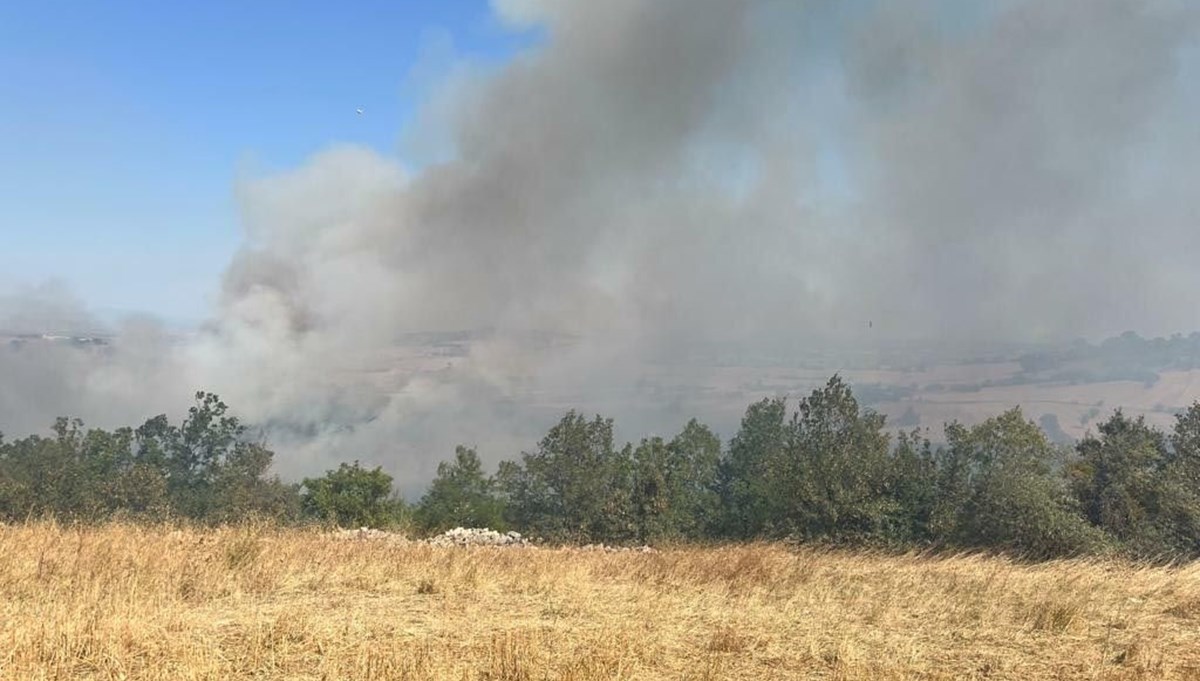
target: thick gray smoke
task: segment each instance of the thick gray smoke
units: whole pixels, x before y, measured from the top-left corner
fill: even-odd
[[[460,442],[479,445],[490,459],[515,455],[567,407],[582,403],[616,417],[631,433],[668,432],[702,409],[706,396],[639,390],[652,364],[684,385],[710,371],[674,361],[697,343],[770,348],[869,343],[864,328],[883,339],[1049,339],[1110,334],[1131,328],[1150,334],[1195,329],[1200,270],[1190,262],[1200,243],[1191,194],[1200,150],[1196,4],[1182,1],[1087,0],[822,2],[697,0],[574,2],[506,0],[495,11],[514,26],[541,26],[545,40],[497,71],[456,75],[413,135],[449,140],[444,161],[413,171],[368,149],[330,148],[293,172],[243,184],[245,245],[225,274],[219,308],[205,330],[176,343],[143,323],[120,333],[109,350],[71,359],[13,354],[0,359],[0,429],[40,428],[59,412],[101,421],[179,408],[196,387],[217,391],[247,419],[270,427],[284,473],[311,473],[338,459],[382,463],[412,485]],[[442,358],[414,357],[402,349],[418,332],[475,330],[467,351]]]

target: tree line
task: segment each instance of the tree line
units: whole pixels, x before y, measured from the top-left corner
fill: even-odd
[[[402,527],[431,534],[458,525],[518,530],[544,540],[567,542],[656,543],[769,539],[879,547],[1001,550],[1035,558],[1115,552],[1146,559],[1200,558],[1200,402],[1179,414],[1169,432],[1117,411],[1073,447],[1056,445],[1016,407],[973,426],[949,423],[936,447],[926,429],[888,433],[885,416],[859,405],[849,386],[838,376],[794,404],[781,397],[750,404],[734,437],[725,444],[705,425],[692,419],[673,438],[652,437],[621,445],[614,440],[613,420],[569,411],[531,450],[487,473],[475,449],[459,446],[452,460],[442,462],[422,499],[411,505],[394,493],[393,479],[381,469],[347,462],[319,477],[288,484],[269,473],[273,455],[213,394],[202,393],[179,425],[159,415],[137,428],[85,429],[78,420],[58,419],[50,437],[34,436],[7,442],[0,436],[0,517],[11,522],[48,515],[82,522],[121,518],[222,523],[260,516],[286,523],[317,522],[345,526]]]

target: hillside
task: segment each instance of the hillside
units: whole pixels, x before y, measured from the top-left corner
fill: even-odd
[[[1200,566],[1150,568],[1116,562],[1066,560],[1025,566],[1002,558],[889,556],[765,545],[665,549],[655,553],[603,553],[571,549],[438,547],[346,540],[318,532],[256,528],[200,530],[111,525],[83,530],[38,524],[0,527],[0,679],[389,679],[522,681],[536,679],[900,679],[1187,679],[1200,675]]]

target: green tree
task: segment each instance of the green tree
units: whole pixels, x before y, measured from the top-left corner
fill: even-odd
[[[1191,556],[1200,556],[1200,401],[1178,415],[1170,436],[1170,447],[1163,467],[1160,509],[1163,540],[1170,552]]]
[[[1073,491],[1089,521],[1127,545],[1139,554],[1152,554],[1164,551],[1162,516],[1165,470],[1169,454],[1166,436],[1146,423],[1142,416],[1131,420],[1118,409],[1108,420],[1098,426],[1098,434],[1085,436],[1076,447],[1077,457],[1070,465],[1068,472]]]
[[[521,462],[502,465],[498,478],[514,524],[547,539],[575,541],[619,541],[632,538],[635,533],[631,499],[632,473],[632,448],[615,449],[613,443],[613,421],[597,416],[591,421],[572,410],[565,415],[540,442],[536,452],[522,454]]]
[[[0,447],[0,514],[9,518],[48,514],[70,520],[99,520],[120,512],[136,515],[158,515],[165,510],[162,472],[138,467],[132,451],[133,431],[127,427],[111,431],[96,429],[85,430],[79,420],[59,418],[52,427],[53,437],[31,436]]]
[[[634,478],[633,503],[639,538],[643,541],[690,538],[700,538],[713,529],[718,519],[720,499],[717,489],[717,481],[721,450],[720,441],[708,427],[693,419],[668,443],[657,437],[643,440],[633,453]]]
[[[74,520],[99,520],[119,514],[136,517],[162,518],[170,515],[205,521],[232,521],[252,514],[285,520],[294,517],[298,508],[297,489],[267,476],[274,454],[262,443],[253,441],[237,419],[227,414],[227,406],[211,393],[197,393],[197,403],[179,426],[172,425],[164,415],[147,420],[140,428],[86,429],[78,419],[59,418],[52,427],[53,437],[34,436],[0,445],[0,515],[10,518],[47,514]]]
[[[196,401],[180,425],[172,425],[164,414],[148,420],[134,432],[132,440],[133,462],[140,479],[148,476],[149,468],[162,471],[171,512],[177,516],[206,521],[230,521],[252,516],[268,516],[283,520],[295,517],[298,503],[297,488],[267,477],[274,455],[263,443],[253,440],[246,426],[228,412],[228,407],[215,393],[197,392]]]
[[[341,527],[378,527],[390,525],[395,521],[394,509],[389,501],[393,479],[379,467],[372,470],[364,468],[356,461],[351,464],[343,463],[335,470],[328,471],[321,478],[305,478],[302,484],[302,509],[307,516],[336,524]]]
[[[251,442],[238,442],[226,454],[216,469],[211,486],[213,497],[210,515],[214,520],[225,522],[240,521],[249,518],[269,518],[284,522],[294,521],[301,515],[299,485],[284,484],[277,476],[267,476],[274,454],[262,444]]]
[[[1096,549],[1104,544],[1103,534],[1088,524],[1069,493],[1064,478],[1054,470],[1058,454],[1037,425],[1025,419],[1018,407],[971,428],[952,423],[946,427],[947,449],[942,456],[936,529],[939,539],[962,546],[993,547],[1016,551],[1032,557],[1045,557],[1076,554]]]
[[[841,541],[881,540],[909,534],[905,508],[897,496],[901,491],[895,480],[896,462],[892,459],[883,415],[860,408],[849,386],[837,375],[801,401],[789,419],[783,398],[763,400],[750,406],[723,462],[721,481],[726,513],[726,534],[737,537],[784,536]]]
[[[76,473],[69,459],[63,455],[62,448],[55,439],[35,436],[10,441],[0,452],[0,510],[5,518],[16,520],[31,517],[62,513],[62,503],[69,501]]]
[[[885,533],[888,540],[896,542],[928,542],[933,538],[932,523],[938,494],[937,479],[937,462],[929,439],[919,429],[898,432],[892,453],[887,495],[897,503]]]
[[[807,539],[830,538],[838,541],[884,539],[901,508],[888,493],[890,479],[889,438],[884,431],[885,417],[870,410],[861,410],[848,385],[835,375],[822,389],[815,390],[801,402],[788,427],[786,462],[776,494],[780,494],[786,527],[793,534]]]
[[[720,521],[721,501],[719,490],[719,471],[722,452],[721,441],[708,426],[692,418],[685,426],[668,444],[670,479],[670,485],[675,501],[673,506],[676,510],[674,525],[681,536],[694,539],[711,535]]]
[[[749,406],[721,464],[719,474],[719,484],[724,507],[723,534],[736,538],[749,538],[775,533],[778,520],[782,515],[782,499],[777,490],[777,483],[784,470],[787,439],[786,402],[782,397],[759,401]]]
[[[678,510],[674,506],[674,500],[669,477],[669,456],[666,444],[660,436],[641,440],[632,453],[634,476],[634,483],[631,502],[639,540],[652,541],[677,536],[675,523]]]
[[[173,509],[184,516],[199,519],[218,514],[214,487],[222,458],[234,448],[246,431],[237,418],[227,414],[228,408],[215,394],[200,392],[196,394],[197,404],[190,408],[187,416],[179,427],[168,426],[164,434],[165,467]]]
[[[416,512],[418,523],[427,531],[442,531],[456,526],[483,527],[499,530],[507,529],[503,514],[503,503],[495,491],[495,482],[484,473],[480,459],[474,449],[458,445],[453,462],[441,462],[428,491],[421,500]]]

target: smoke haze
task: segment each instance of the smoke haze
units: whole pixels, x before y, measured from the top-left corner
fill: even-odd
[[[614,417],[634,435],[678,430],[703,396],[657,399],[636,389],[651,363],[696,382],[710,369],[667,363],[688,343],[718,343],[750,348],[867,345],[875,340],[1038,340],[1195,330],[1199,277],[1194,189],[1200,146],[1196,4],[1180,1],[1091,0],[820,2],[689,0],[578,2],[504,0],[494,10],[509,25],[543,30],[541,43],[492,72],[461,69],[439,91],[412,137],[444,140],[443,160],[413,169],[367,148],[330,148],[291,171],[239,185],[245,243],[223,276],[218,306],[206,327],[181,340],[145,320],[128,321],[104,353],[58,346],[0,354],[0,430],[14,434],[42,430],[59,414],[79,415],[91,423],[134,422],[165,409],[182,410],[196,388],[217,391],[246,420],[267,426],[283,474],[313,473],[340,459],[383,464],[407,484],[422,478],[459,443],[477,444],[491,461],[528,447],[576,397]],[[65,291],[45,287],[0,300],[0,330],[73,333],[97,326]],[[459,356],[420,365],[397,350],[412,333],[482,330]]]

